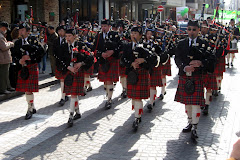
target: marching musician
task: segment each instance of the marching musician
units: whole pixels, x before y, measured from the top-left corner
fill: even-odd
[[[159,65],[150,69],[150,102],[147,107],[150,110],[152,110],[155,104],[154,102],[157,95],[157,93],[156,86],[163,87],[162,78],[162,71],[160,63]],[[159,40],[155,42],[154,38],[155,34],[154,30],[150,28],[148,28],[147,30],[146,28],[146,33],[145,37],[146,37],[144,41],[145,45],[144,46],[148,49],[150,50],[158,56],[160,57],[162,63],[161,64],[163,65],[168,61],[169,57],[169,55],[164,52],[163,51],[159,43],[158,42]]]
[[[109,110],[112,106],[112,99],[114,83],[118,82],[119,78],[119,44],[120,39],[118,35],[118,32],[112,31],[110,31],[111,26],[110,21],[111,20],[105,19],[101,21],[101,26],[102,32],[101,32],[96,36],[95,40],[95,47],[97,50],[97,57],[100,64],[98,69],[99,71],[98,78],[100,82],[104,82],[104,89],[106,90],[107,98],[107,102],[105,103],[105,107]]]
[[[84,88],[84,70],[85,70],[91,67],[93,63],[93,57],[89,55],[85,54],[85,47],[86,47],[84,43],[76,40],[76,31],[73,29],[68,29],[66,32],[66,42],[68,43],[65,43],[60,46],[60,51],[63,52],[58,55],[59,61],[59,68],[60,68],[63,75],[67,74],[66,75],[65,77],[64,88],[64,93],[67,95],[71,95],[70,102],[70,113],[68,121],[68,127],[72,127],[73,125],[73,120],[75,120],[81,118],[78,101],[78,96],[83,96],[85,95]],[[74,114],[75,111],[75,116]]]
[[[66,30],[66,26],[62,25],[57,28],[58,36],[58,38],[54,40],[53,44],[54,42],[53,54],[56,60],[55,75],[56,78],[60,80],[61,92],[61,98],[58,105],[63,106],[68,99],[69,99],[64,92],[64,79],[66,75],[61,72],[61,65],[58,65],[62,63],[61,62],[59,58],[57,58],[62,56],[58,54],[67,54],[63,52],[61,52],[61,45],[65,45],[63,44],[67,43],[65,36]]]
[[[36,113],[36,109],[34,103],[34,96],[33,92],[38,92],[39,88],[38,83],[38,64],[41,60],[45,53],[43,48],[39,41],[37,40],[35,36],[29,36],[30,32],[30,27],[28,24],[24,23],[19,26],[19,33],[21,37],[21,38],[16,41],[14,47],[12,51],[12,56],[15,62],[19,64],[23,67],[22,68],[18,73],[18,78],[17,82],[16,91],[25,92],[26,100],[28,104],[28,109],[25,118],[27,120],[33,117],[31,115]]]
[[[213,64],[210,58],[210,52],[207,51],[208,47],[208,43],[200,37],[198,37],[199,30],[200,32],[198,21],[193,21],[189,20],[187,27],[188,38],[180,41],[177,47],[175,55],[175,62],[179,70],[179,78],[177,91],[175,97],[175,101],[185,104],[186,113],[188,117],[188,124],[183,130],[183,132],[191,132],[191,137],[194,141],[198,137],[197,132],[197,124],[198,124],[201,112],[200,107],[204,105],[205,103],[204,99],[203,84],[202,74],[207,71],[209,72],[213,72]]]
[[[135,119],[132,126],[136,131],[138,128],[138,126],[141,121],[141,116],[143,113],[143,104],[142,99],[147,99],[149,98],[150,90],[150,80],[149,69],[156,66],[159,62],[159,58],[154,54],[150,51],[145,48],[143,48],[143,44],[139,44],[142,37],[143,31],[142,27],[133,27],[131,30],[131,38],[132,42],[127,45],[124,49],[123,54],[121,60],[126,67],[126,74],[128,75],[127,80],[127,96],[132,99],[132,107],[135,111]]]

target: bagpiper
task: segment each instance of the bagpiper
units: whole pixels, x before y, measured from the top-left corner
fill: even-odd
[[[200,106],[205,105],[204,96],[203,88],[204,90],[203,81],[203,73],[207,71],[209,72],[213,72],[214,64],[211,57],[211,53],[207,50],[209,49],[208,44],[205,40],[198,36],[199,30],[200,32],[198,21],[189,20],[187,27],[188,38],[181,40],[178,44],[175,54],[175,62],[179,70],[179,78],[177,90],[175,97],[175,101],[185,104],[185,111],[188,117],[188,124],[183,130],[183,132],[191,132],[191,137],[194,141],[198,138],[197,131],[197,124],[198,124],[201,112]]]
[[[133,27],[131,30],[131,38],[132,42],[128,43],[126,47],[124,47],[123,55],[121,58],[122,63],[126,66],[127,82],[127,96],[132,99],[132,109],[135,110],[135,119],[132,126],[136,131],[138,128],[138,126],[141,121],[141,116],[143,113],[143,104],[142,99],[148,99],[150,95],[150,80],[149,69],[159,64],[159,58],[154,54],[150,51],[143,47],[143,44],[140,43],[142,37],[143,31],[142,27]]]
[[[64,82],[64,93],[66,93],[66,95],[71,95],[70,102],[70,113],[68,121],[68,127],[72,127],[73,125],[73,120],[75,120],[81,118],[80,110],[79,109],[78,96],[83,96],[85,95],[84,88],[84,70],[88,69],[92,66],[93,62],[93,56],[86,54],[85,53],[85,49],[86,45],[82,42],[76,40],[76,30],[72,29],[68,29],[66,32],[66,41],[68,42],[60,46],[61,53],[58,58],[61,63],[59,64],[62,72],[62,74],[66,74]],[[75,111],[75,116],[74,114]]]
[[[69,99],[64,92],[64,79],[66,75],[62,72],[61,63],[60,59],[57,57],[61,57],[62,56],[58,54],[67,54],[63,52],[61,52],[61,45],[65,45],[63,44],[67,43],[65,36],[66,30],[66,26],[62,25],[62,26],[57,27],[58,37],[55,41],[54,39],[53,52],[53,54],[56,60],[56,62],[55,77],[60,80],[61,92],[61,98],[58,105],[63,106],[68,99]]]
[[[33,36],[29,36],[30,32],[30,26],[26,23],[24,23],[19,26],[19,35],[22,37],[16,41],[14,47],[12,51],[12,56],[14,60],[17,64],[22,66],[21,70],[18,73],[18,78],[17,82],[16,91],[23,92],[25,92],[26,100],[28,104],[28,109],[25,118],[27,120],[33,117],[31,115],[36,113],[36,109],[34,103],[34,96],[33,92],[39,92],[38,79],[39,72],[38,68],[38,64],[41,60],[45,53],[43,48],[40,42]]]
[[[99,69],[98,78],[100,82],[104,82],[104,89],[106,90],[107,96],[107,102],[105,103],[105,107],[109,110],[112,106],[112,98],[114,85],[112,84],[118,82],[119,78],[119,49],[120,39],[118,35],[118,32],[112,31],[110,31],[111,26],[110,21],[111,20],[105,19],[101,21],[101,26],[102,32],[101,32],[96,36],[95,40],[95,48],[97,51],[97,57],[99,64]]]

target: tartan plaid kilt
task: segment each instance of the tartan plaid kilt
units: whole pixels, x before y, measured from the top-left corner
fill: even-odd
[[[84,74],[92,75],[93,74],[94,66],[93,64],[88,70],[84,70]]]
[[[29,78],[26,80],[24,80],[20,77],[21,69],[18,73],[18,78],[16,87],[16,91],[23,92],[37,92],[39,91],[38,78],[39,72],[38,68],[38,64],[36,62],[35,64],[31,64],[27,65],[27,67],[29,70]]]
[[[137,70],[138,74],[138,81],[136,85],[131,85],[128,81],[127,84],[127,95],[129,98],[136,99],[148,99],[150,96],[150,83],[149,79],[150,79],[149,71],[144,69],[139,69]]]
[[[202,106],[205,105],[204,94],[203,80],[201,75],[192,76],[191,79],[193,79],[195,83],[195,91],[192,95],[188,95],[184,90],[184,86],[186,82],[187,78],[187,76],[183,75],[185,76],[179,76],[178,86],[174,101],[176,101],[182,103],[186,105],[198,105]]]
[[[223,72],[225,72],[225,56],[221,56],[223,57],[220,57],[217,61],[215,68],[214,73],[216,76],[223,76]]]
[[[126,67],[123,67],[119,66],[119,75],[122,76],[127,76],[126,73]]]
[[[171,75],[171,62],[170,57],[168,61],[165,65],[161,65],[162,71],[162,75],[172,76]]]
[[[162,73],[161,66],[157,66],[159,67],[154,67],[151,74],[150,75],[150,87],[154,87],[158,86],[161,87],[163,86],[162,81],[162,75],[161,71]]]
[[[99,66],[99,71],[98,78],[100,82],[106,82],[108,81],[115,82],[119,81],[119,60],[112,57],[110,57],[106,60],[108,60],[110,64],[110,68],[108,72],[106,73],[102,71],[101,63]]]
[[[64,79],[66,75],[65,73],[65,75],[60,71],[56,68],[55,71],[55,78],[60,79]]]
[[[66,93],[66,95],[79,95],[83,96],[84,94],[84,73],[83,69],[79,69],[79,71],[78,72],[74,74],[74,77],[72,86],[68,86],[64,85],[64,93]],[[72,74],[69,70],[67,74]]]
[[[206,74],[202,77],[204,78],[203,82],[204,80],[204,87],[207,89],[217,90],[218,89],[217,85],[216,76],[215,74]]]
[[[238,49],[230,49],[228,53],[228,54],[231,53],[238,53]]]

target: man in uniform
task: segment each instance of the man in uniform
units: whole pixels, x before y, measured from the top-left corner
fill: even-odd
[[[99,81],[104,82],[104,89],[106,90],[107,94],[107,99],[108,99],[105,105],[105,107],[109,109],[112,105],[112,101],[113,87],[114,87],[113,83],[118,81],[119,79],[119,48],[117,40],[118,39],[120,40],[117,32],[111,31],[110,32],[111,25],[109,19],[105,19],[101,21],[101,24],[102,32],[96,36],[95,47],[97,50],[97,55],[99,63],[100,63],[99,68],[99,72],[98,77]]]
[[[32,114],[36,113],[36,110],[34,104],[34,97],[33,92],[38,92],[39,88],[38,83],[38,64],[41,60],[45,53],[43,48],[40,43],[36,38],[37,37],[31,37],[29,36],[30,32],[30,27],[28,24],[24,23],[19,26],[19,34],[21,38],[15,42],[15,46],[14,46],[12,54],[14,61],[22,66],[22,69],[19,71],[18,76],[16,91],[25,92],[26,98],[26,100],[28,104],[28,109],[25,118],[27,120],[31,118]]]
[[[66,30],[66,26],[62,26],[64,25],[57,27],[58,37],[58,38],[54,40],[53,44],[53,54],[56,60],[55,75],[56,78],[60,80],[61,92],[61,98],[59,102],[59,105],[62,106],[64,105],[67,100],[68,102],[68,97],[64,92],[64,81],[65,75],[61,72],[60,63],[61,63],[59,57],[61,56],[58,54],[67,54],[62,52],[61,51],[61,45],[64,45],[66,42],[67,44],[65,36]]]
[[[191,137],[194,141],[197,137],[198,139],[197,132],[197,125],[199,121],[201,111],[199,107],[205,104],[204,98],[202,74],[206,71],[213,72],[210,60],[210,53],[206,51],[208,47],[208,43],[198,36],[199,30],[200,32],[198,21],[193,21],[189,20],[187,29],[188,37],[183,40],[179,42],[176,52],[175,59],[176,64],[179,69],[179,74],[178,72],[179,77],[178,86],[175,98],[175,101],[185,104],[186,113],[188,117],[188,126],[183,129],[183,132],[191,132]]]

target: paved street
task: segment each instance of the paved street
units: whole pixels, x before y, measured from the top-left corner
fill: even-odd
[[[223,160],[227,158],[232,148],[232,144],[237,140],[236,131],[240,130],[240,117],[239,100],[240,88],[238,82],[240,78],[240,55],[236,54],[235,64],[234,68],[228,68],[224,76],[221,94],[211,102],[209,115],[201,117],[198,129],[199,137],[197,145],[190,140],[190,133],[182,133],[181,130],[187,123],[187,121],[184,109],[184,105],[173,101],[175,94],[178,80],[176,67],[172,59],[172,76],[167,78],[167,93],[163,101],[157,101],[156,105],[150,114],[145,106],[141,124],[137,132],[132,131],[132,123],[134,119],[134,115],[131,109],[131,101],[128,99],[120,99],[121,89],[121,85],[117,82],[113,96],[114,106],[109,110],[105,110],[104,106],[105,102],[105,93],[103,89],[103,83],[99,83],[95,78],[91,82],[94,89],[84,97],[79,97],[80,109],[82,114],[82,118],[76,121],[72,128],[67,128],[66,124],[69,114],[68,110],[69,102],[62,107],[57,106],[60,99],[60,86],[59,84],[39,90],[41,91],[35,94],[35,105],[37,109],[37,114],[34,114],[32,120],[24,120],[24,116],[26,112],[27,106],[24,95],[10,100],[0,102],[0,159],[66,159],[109,160],[114,159],[118,160],[141,159],[189,160]],[[148,99],[143,103],[146,106]],[[160,88],[157,93],[160,94]]]

